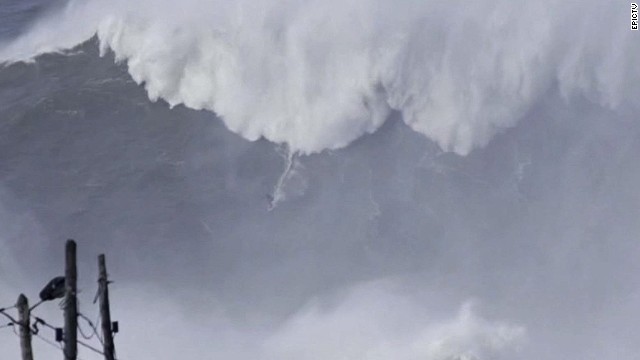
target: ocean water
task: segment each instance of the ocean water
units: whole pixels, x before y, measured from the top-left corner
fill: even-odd
[[[116,345],[119,359],[417,359],[440,360],[537,359],[635,359],[640,349],[638,325],[640,230],[640,124],[638,118],[640,91],[640,38],[628,29],[628,3],[592,1],[578,3],[499,1],[462,2],[357,0],[237,1],[25,1],[3,0],[0,4],[0,284],[0,307],[12,304],[22,291],[34,302],[41,287],[63,271],[63,243],[69,237],[79,242],[80,311],[94,317],[95,255],[106,252],[110,273],[113,317],[121,323]],[[0,348],[7,358],[18,358],[18,341],[9,328],[0,329]],[[45,303],[35,313],[55,325],[63,324],[58,304]],[[60,350],[34,338],[36,358],[61,357]],[[102,358],[81,348],[82,359]],[[51,340],[54,334],[43,329],[42,336]]]

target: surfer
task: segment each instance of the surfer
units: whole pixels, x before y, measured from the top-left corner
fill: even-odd
[[[269,211],[273,209],[275,205],[274,201],[274,197],[272,194],[268,193],[267,195],[266,193],[266,198],[268,202],[268,206],[267,210]]]

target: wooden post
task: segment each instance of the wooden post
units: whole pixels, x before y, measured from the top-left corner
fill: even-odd
[[[65,319],[64,328],[64,352],[65,360],[77,360],[77,301],[76,297],[77,291],[77,278],[76,255],[76,245],[75,241],[70,239],[66,243],[65,294],[65,300],[64,315]]]
[[[115,360],[115,349],[113,340],[112,325],[110,311],[108,288],[109,283],[105,259],[105,255],[101,254],[98,258],[99,272],[99,303],[101,319],[101,326],[103,337],[103,345],[105,360]]]
[[[18,320],[20,341],[22,360],[33,360],[33,354],[31,342],[30,319],[30,311],[29,307],[28,300],[24,294],[20,294],[18,298],[16,306],[18,310],[19,314]]]

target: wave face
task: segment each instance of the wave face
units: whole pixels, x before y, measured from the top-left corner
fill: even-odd
[[[64,10],[36,24],[30,31],[0,52],[0,58],[11,61],[29,58],[39,53],[69,48],[97,34],[102,52],[113,51],[117,60],[126,62],[133,80],[144,85],[151,100],[163,99],[173,106],[183,104],[191,108],[216,111],[228,128],[250,140],[265,139],[287,145],[293,152],[310,153],[343,147],[362,135],[379,129],[391,111],[399,111],[407,125],[439,144],[442,149],[464,155],[488,142],[495,134],[514,125],[545,92],[556,90],[568,100],[579,95],[616,110],[639,95],[638,87],[640,52],[633,50],[633,35],[628,29],[626,10],[601,1],[582,2],[578,13],[574,3],[553,1],[482,1],[472,2],[356,0],[339,1],[313,0],[241,0],[233,2],[219,0],[153,1],[95,1],[69,3]]]
[[[108,253],[114,316],[125,332],[116,338],[118,354],[127,359],[394,360],[496,360],[637,359],[640,352],[640,261],[640,191],[640,127],[634,102],[639,97],[637,35],[628,30],[628,5],[582,0],[579,10],[567,2],[482,1],[467,4],[453,1],[236,1],[96,0],[70,1],[59,9],[37,7],[38,21],[5,4],[40,0],[6,0],[0,4],[0,14],[11,14],[16,23],[1,22],[0,60],[14,63],[0,68],[0,307],[9,307],[21,291],[34,300],[45,282],[62,270],[64,238],[79,240],[80,311],[90,315],[95,286],[95,254]],[[3,358],[19,358],[19,347],[8,327],[0,340]],[[34,314],[56,326],[62,318],[57,303],[40,305]],[[55,358],[60,350],[34,339],[36,357]],[[223,124],[250,140],[265,137],[286,147],[263,141],[249,142],[225,130]],[[85,360],[100,358],[88,351],[78,355]]]

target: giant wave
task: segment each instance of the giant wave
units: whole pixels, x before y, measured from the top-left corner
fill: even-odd
[[[299,0],[240,0],[233,2],[220,0],[150,1],[70,1],[65,8],[37,22],[28,32],[0,49],[0,61],[28,60],[41,53],[68,49],[98,34],[102,54],[113,50],[117,60],[125,62],[133,79],[145,87],[151,100],[164,99],[172,106],[180,105],[217,112],[229,129],[252,141],[262,137],[288,146],[291,151],[306,154],[343,147],[364,134],[373,132],[383,124],[391,111],[399,111],[407,124],[447,150],[463,155],[488,143],[493,136],[516,123],[545,92],[556,89],[569,101],[577,95],[615,110],[627,105],[638,95],[640,52],[633,50],[634,42],[626,21],[626,7],[617,7],[602,1],[583,3],[577,17],[574,3],[551,1],[463,1]],[[596,21],[606,26],[591,26]]]

